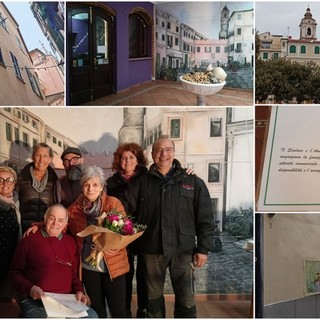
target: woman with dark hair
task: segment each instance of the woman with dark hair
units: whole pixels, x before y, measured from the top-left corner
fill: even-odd
[[[51,147],[44,143],[38,143],[33,148],[32,163],[26,165],[23,169],[20,176],[18,185],[19,189],[19,195],[21,218],[22,231],[23,233],[30,227],[32,223],[42,221],[47,208],[53,204],[58,203],[57,194],[56,190],[58,178],[54,170],[50,166],[53,156],[53,151]]]
[[[137,143],[132,142],[119,145],[114,154],[114,158],[112,166],[112,170],[116,173],[107,179],[107,194],[115,197],[119,197],[126,187],[133,181],[139,178],[148,171],[146,167],[147,162],[142,149]],[[126,301],[127,317],[131,317],[132,282],[134,275],[134,256],[137,254],[137,267],[136,271],[137,293],[137,302],[138,308],[136,318],[145,318],[145,314],[147,299],[147,295],[145,285],[140,255],[135,252],[135,246],[134,242],[127,247],[129,262],[130,266],[130,270],[126,277]]]

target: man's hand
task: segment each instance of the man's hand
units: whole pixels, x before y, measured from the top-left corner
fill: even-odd
[[[80,291],[79,290],[76,294],[76,299],[77,301],[81,301],[82,303],[90,305],[88,304],[90,304],[90,300],[89,297],[82,292]]]
[[[30,295],[32,299],[37,300],[41,298],[41,297],[45,295],[43,291],[40,287],[34,285],[31,289],[30,291]]]
[[[208,257],[208,255],[206,254],[196,253],[194,256],[194,265],[196,268],[200,268],[204,266],[206,264]]]
[[[187,175],[195,175],[195,173],[193,169],[191,168],[186,168],[186,171]]]

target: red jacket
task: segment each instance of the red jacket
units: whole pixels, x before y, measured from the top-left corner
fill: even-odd
[[[79,199],[81,196],[69,207],[68,231],[75,239],[77,244],[77,248],[79,256],[81,256],[82,249],[84,238],[75,235],[79,232],[83,230],[87,227],[87,219],[85,214],[83,211]],[[104,253],[104,260],[108,268],[111,279],[115,278],[128,272],[129,270],[129,265],[126,248],[120,250],[118,254],[111,256]],[[120,201],[116,197],[107,196],[104,191],[101,198],[102,202],[101,213],[110,211],[115,208],[119,211],[122,211],[124,216],[126,215],[124,208]]]

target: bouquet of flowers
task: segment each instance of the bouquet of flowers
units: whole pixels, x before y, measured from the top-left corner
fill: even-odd
[[[115,209],[114,209],[109,213],[103,213],[99,219],[97,220],[103,221],[99,223],[101,223],[103,227],[108,229],[118,234],[125,235],[133,235],[145,230],[146,226],[138,224],[134,224],[131,218],[129,217],[124,217]]]
[[[92,234],[92,240],[95,245],[90,255],[86,258],[86,262],[99,269],[99,261],[103,258],[103,252],[111,250],[118,250],[124,248],[129,244],[141,236],[146,228],[146,225],[137,224],[133,223],[132,218],[123,216],[122,214],[115,209],[107,213],[104,211],[98,219],[97,225],[90,225],[80,232],[76,234],[81,237],[85,237]]]

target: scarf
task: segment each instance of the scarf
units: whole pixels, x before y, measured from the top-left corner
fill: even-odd
[[[37,181],[34,175],[33,170],[33,166],[31,166],[30,169],[30,171],[32,179],[32,186],[36,191],[40,193],[43,192],[47,184],[48,180],[48,170],[46,170],[45,174],[42,180],[41,181]]]
[[[1,200],[9,205],[13,208],[14,208],[17,219],[19,226],[19,238],[20,238],[22,233],[21,226],[21,215],[19,209],[20,206],[17,192],[13,191],[13,192],[12,196],[8,198],[3,196],[0,193],[0,200]]]
[[[80,205],[88,219],[92,219],[97,218],[100,214],[101,209],[102,205],[101,196],[100,196],[93,202],[91,202],[82,195],[81,195],[79,200],[80,204]]]
[[[6,203],[10,205],[12,207],[14,207],[17,200],[15,196],[15,193],[12,193],[11,197],[4,197],[4,196],[0,194],[0,200],[1,200]]]

